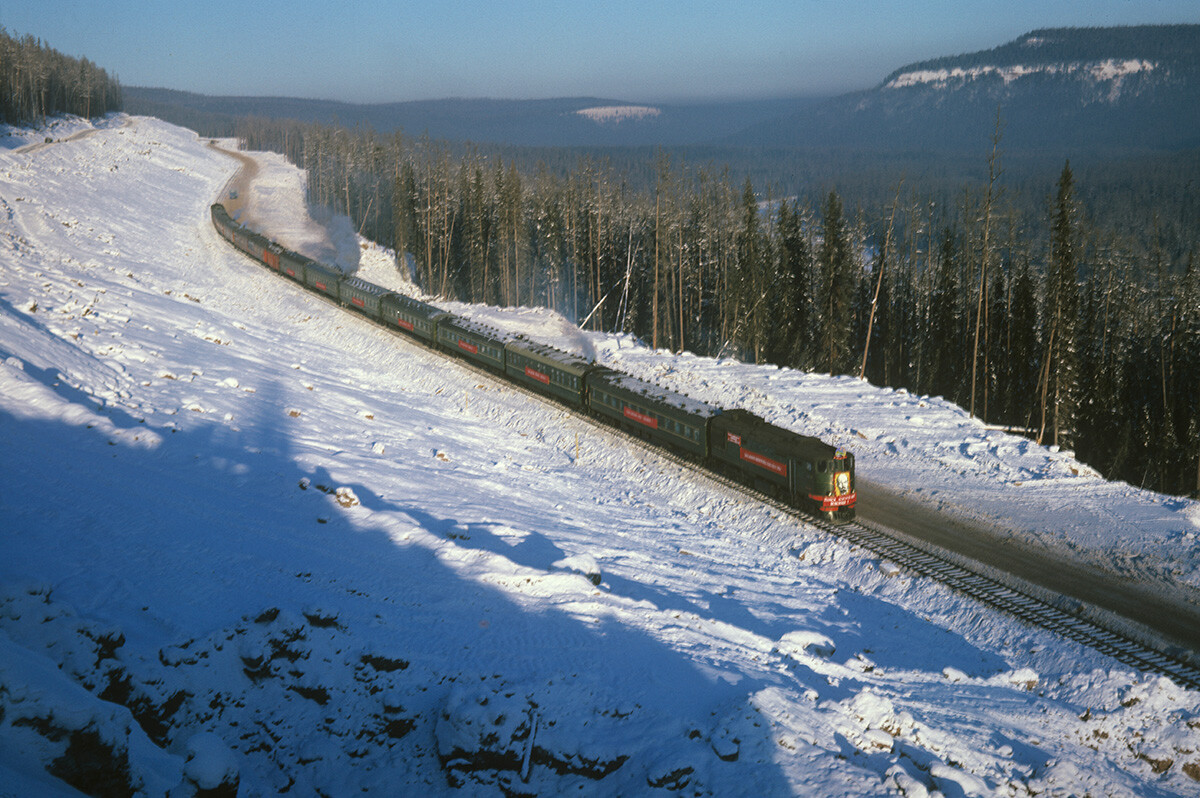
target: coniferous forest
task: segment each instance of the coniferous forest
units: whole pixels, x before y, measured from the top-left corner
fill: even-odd
[[[1200,217],[1189,178],[1155,184],[1154,169],[1198,175],[1193,152],[1119,164],[1090,162],[1079,176],[1066,160],[1040,182],[1028,169],[1018,180],[1006,179],[1000,122],[975,178],[957,184],[859,179],[853,205],[833,186],[811,195],[778,192],[710,165],[692,166],[670,151],[645,152],[637,169],[627,151],[618,169],[600,153],[573,152],[548,163],[521,152],[488,151],[329,126],[249,119],[233,123],[247,148],[280,151],[307,172],[311,202],[350,216],[366,236],[411,255],[415,278],[430,294],[469,302],[550,307],[588,329],[634,333],[653,347],[838,374],[953,400],[986,422],[1074,452],[1105,476],[1173,494],[1200,492],[1200,265],[1195,220]]]
[[[363,234],[404,254],[424,290],[451,300],[554,308],[586,329],[628,332],[659,348],[866,378],[873,383],[949,398],[987,422],[1072,451],[1106,476],[1168,493],[1200,495],[1200,200],[1200,153],[1183,151],[1053,164],[1025,155],[1020,169],[1006,167],[1001,118],[974,165],[878,156],[867,169],[858,154],[742,149],[692,150],[476,148],[328,125],[197,114],[175,120],[209,136],[237,136],[248,149],[278,151],[306,171],[311,202],[350,216]],[[36,122],[55,112],[94,116],[122,107],[120,84],[90,62],[64,56],[30,37],[14,38],[0,28],[0,112],[9,124]]]
[[[48,115],[69,114],[89,118],[122,109],[122,94],[119,82],[86,58],[78,59],[67,56],[31,36],[15,37],[0,25],[0,122],[15,125],[42,122]]]

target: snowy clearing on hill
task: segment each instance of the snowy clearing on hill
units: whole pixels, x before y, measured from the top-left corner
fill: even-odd
[[[661,109],[649,106],[629,105],[618,105],[616,106],[598,106],[577,110],[575,114],[585,117],[599,124],[618,124],[627,120],[639,120],[661,116]]]

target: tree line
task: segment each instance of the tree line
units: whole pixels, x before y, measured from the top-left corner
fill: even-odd
[[[897,180],[888,203],[872,212],[850,206],[832,189],[815,203],[731,180],[730,173],[659,150],[644,167],[650,178],[638,180],[585,152],[570,169],[530,168],[496,154],[361,129],[261,120],[240,120],[237,131],[249,148],[281,151],[306,171],[311,201],[351,216],[364,235],[409,255],[416,281],[431,294],[467,302],[550,307],[588,329],[633,333],[653,347],[868,378],[871,382],[951,399],[985,421],[1074,452],[1108,477],[1174,494],[1200,493],[1200,276],[1194,228],[1172,226],[1170,236],[1103,225],[1081,200],[1069,161],[1044,189],[1036,214],[1006,194],[999,123],[985,177],[936,200]]]
[[[54,114],[69,114],[89,118],[120,110],[122,106],[121,88],[117,79],[87,59],[67,56],[29,35],[16,37],[0,25],[0,121],[11,125],[38,124]]]
[[[837,191],[801,197],[794,181],[755,186],[750,175],[762,176],[761,156],[746,155],[740,186],[727,166],[687,163],[679,153],[634,150],[605,155],[549,150],[511,154],[335,126],[253,118],[192,120],[203,135],[237,135],[249,148],[279,151],[307,172],[310,201],[351,216],[363,234],[410,256],[415,278],[431,294],[473,303],[549,306],[588,329],[635,333],[653,347],[868,378],[873,383],[947,397],[984,420],[1066,448],[1110,477],[1172,493],[1200,493],[1200,264],[1196,264],[1195,195],[1190,181],[1146,179],[1148,162],[1091,166],[1087,173],[1100,189],[1090,203],[1081,203],[1069,162],[1039,203],[1005,194],[998,123],[985,178],[965,182],[954,197],[943,174],[924,191],[896,180],[881,203],[882,180],[857,174],[856,195],[876,199],[849,209]],[[122,108],[120,83],[88,60],[67,57],[30,36],[15,37],[0,26],[0,118],[11,124],[35,123],[56,112],[90,117]],[[1148,161],[1153,170],[1194,174],[1196,155]]]
[[[1113,59],[1146,59],[1157,62],[1169,62],[1175,68],[1194,70],[1200,66],[1196,61],[1197,45],[1200,41],[1200,25],[1178,24],[1084,28],[1054,28],[1033,30],[1013,41],[991,49],[968,54],[941,57],[917,62],[898,69],[885,79],[886,83],[902,73],[912,71],[991,66],[1004,67],[1018,65],[1087,63]]]

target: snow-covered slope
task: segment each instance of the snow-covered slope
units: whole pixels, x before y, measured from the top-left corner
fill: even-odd
[[[1074,75],[1097,84],[1107,84],[1106,99],[1111,102],[1119,97],[1121,85],[1128,76],[1154,71],[1160,65],[1146,59],[1131,59],[1119,60],[1110,58],[1092,62],[1078,62],[1062,64],[1017,64],[1005,66],[983,65],[964,67],[945,67],[937,69],[916,69],[898,74],[884,84],[884,89],[899,89],[922,85],[930,85],[943,88],[953,85],[960,88],[969,82],[996,77],[1006,86],[1030,77],[1056,77],[1062,75]]]
[[[959,91],[976,83],[995,93],[991,96],[1012,99],[1020,87],[1043,91],[1055,84],[1065,87],[1065,94],[1077,102],[1114,104],[1123,98],[1122,88],[1134,83],[1134,92],[1161,90],[1173,82],[1194,79],[1200,42],[1200,26],[1192,25],[1074,29],[1038,29],[990,51],[933,59],[901,68],[884,80],[881,89],[894,90],[922,87]]]
[[[0,674],[0,794],[73,794],[70,787],[180,794],[239,780],[244,794],[466,794],[953,795],[1186,795],[1200,787],[1200,697],[997,615],[610,437],[596,427],[472,373],[276,279],[224,244],[207,217],[236,164],[188,132],[148,118],[113,118],[88,137],[0,157]],[[836,379],[649,352],[626,339],[581,334],[540,311],[487,312],[634,371],[855,447],[862,471],[990,516],[1033,495],[1045,500],[1017,515],[1038,530],[1072,503],[1096,514],[1046,532],[1048,544],[1106,559],[1135,528],[1151,554],[1126,568],[1155,578],[1174,561],[1195,572],[1196,507],[1101,482],[1069,458],[983,429],[946,403]],[[304,220],[300,176],[276,158],[262,157],[260,222],[338,251]],[[359,274],[379,282],[404,280],[369,244],[359,253]]]
[[[576,111],[577,115],[585,117],[599,124],[617,124],[627,120],[639,120],[661,116],[661,109],[650,106],[628,105],[614,105],[612,106],[598,106],[586,108]]]
[[[1195,149],[1200,121],[1200,24],[1098,28],[1041,29],[989,50],[916,62],[897,69],[871,89],[832,98],[779,119],[759,124],[732,140],[743,145],[802,147],[906,153],[968,154],[981,159],[995,133],[998,114],[1003,134],[1002,148],[1006,155],[1065,153],[1076,159],[1090,154]]]

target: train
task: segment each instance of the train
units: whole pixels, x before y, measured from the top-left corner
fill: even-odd
[[[839,524],[854,520],[856,507],[855,462],[852,452],[774,425],[743,409],[726,409],[665,388],[517,334],[506,332],[353,276],[288,249],[233,220],[219,202],[211,207],[212,222],[221,236],[259,264],[306,289],[439,352],[462,359],[533,392],[626,431],[658,447],[665,448],[813,516]]]

